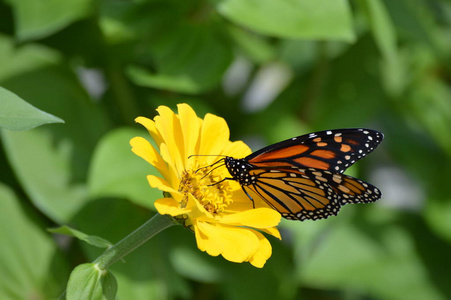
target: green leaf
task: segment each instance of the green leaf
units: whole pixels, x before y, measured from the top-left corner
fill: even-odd
[[[10,39],[0,36],[0,85],[14,92],[34,106],[63,118],[66,122],[64,126],[42,126],[26,132],[3,131],[4,146],[9,163],[34,205],[57,223],[68,223],[73,214],[87,201],[85,186],[88,165],[95,145],[108,126],[108,122],[98,105],[91,100],[68,65],[61,58],[56,51],[39,45],[27,44],[17,48]]]
[[[69,24],[88,15],[92,1],[86,0],[67,0],[63,1],[55,0],[36,1],[32,0],[8,0],[14,11],[17,35],[20,40],[26,40],[46,37],[63,28]]]
[[[88,235],[82,232],[67,226],[62,226],[58,228],[56,228],[48,229],[49,232],[71,236],[75,237],[83,241],[87,242],[87,243],[96,247],[103,248],[107,248],[113,245],[112,243],[102,238],[101,237]]]
[[[205,253],[203,253],[196,248],[190,248],[187,246],[181,246],[170,249],[170,256],[171,262],[174,267],[178,272],[186,277],[196,281],[212,283],[219,282],[224,278],[224,274],[222,273],[221,269],[217,268],[215,264],[213,259],[205,256]]]
[[[4,130],[1,135],[6,153],[11,164],[24,189],[30,197],[36,207],[37,207],[48,216],[57,222],[68,223],[73,216],[88,200],[85,186],[81,184],[71,184],[71,177],[69,159],[70,150],[67,144],[60,143],[59,147],[56,147],[52,135],[46,130],[38,128],[30,131],[18,132],[8,131]]]
[[[149,132],[142,130],[122,128],[111,132],[102,138],[95,151],[89,171],[88,184],[89,194],[93,197],[116,197],[125,198],[141,206],[154,209],[153,205],[154,201],[162,197],[162,192],[157,189],[151,188],[146,179],[147,175],[159,175],[156,169],[141,158],[137,156],[132,152],[129,142],[131,138],[138,136],[147,137]]]
[[[382,66],[383,76],[381,77],[388,92],[394,95],[399,95],[401,92],[405,84],[405,73],[402,62],[398,54],[397,45],[397,39],[396,32],[388,11],[385,6],[383,1],[379,0],[362,0],[363,5],[367,13],[372,33],[384,60]]]
[[[77,266],[71,273],[67,287],[67,300],[76,299],[101,299],[114,300],[117,292],[117,282],[114,276],[111,272],[99,270],[95,264],[91,263],[88,263]]]
[[[274,46],[270,44],[270,42],[257,35],[236,26],[231,25],[227,27],[227,28],[231,38],[232,38],[238,47],[251,59],[256,63],[265,63],[275,59],[275,55],[276,57]]]
[[[256,31],[260,33],[278,37],[289,38],[330,39],[335,39],[349,41],[353,41],[354,37],[351,12],[347,1],[327,0],[319,0],[315,1],[305,0],[281,0],[277,1],[269,0],[228,0],[221,1],[217,8],[222,15],[234,22]]]
[[[333,227],[329,227],[328,238],[317,239],[317,243],[310,253],[310,257],[298,269],[301,274],[300,280],[305,284],[318,289],[333,288],[345,290],[363,290],[376,298],[387,299],[443,299],[440,290],[431,282],[423,279],[430,275],[419,255],[413,236],[407,232],[405,228],[388,223],[385,219],[389,211],[379,210],[373,210],[375,216],[382,220],[370,225],[368,222],[358,225],[348,222],[336,222]]]
[[[143,67],[134,65],[127,68],[127,73],[131,80],[137,85],[162,89],[191,94],[197,94],[211,89],[217,86],[220,82],[224,73],[232,61],[232,50],[225,40],[221,36],[221,31],[216,28],[216,24],[210,24],[203,27],[182,23],[173,30],[159,35],[157,39],[152,43],[151,49],[151,53],[156,64],[157,72],[151,72]],[[206,63],[206,57],[208,57],[208,63]]]
[[[38,109],[28,103],[13,93],[1,87],[0,88],[0,127],[2,127],[11,130],[21,131],[30,129],[43,124],[56,123],[64,123],[64,121],[59,118]]]
[[[385,59],[389,60],[393,60],[397,57],[396,34],[389,14],[382,0],[362,0],[362,2],[366,8],[372,32],[374,36],[376,42]]]
[[[0,234],[3,245],[0,249],[0,299],[55,299],[63,292],[65,283],[69,275],[69,270],[62,254],[49,234],[43,230],[44,224],[38,218],[34,211],[21,204],[21,202],[8,187],[0,183]]]

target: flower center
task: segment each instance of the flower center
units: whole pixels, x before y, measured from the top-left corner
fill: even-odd
[[[232,203],[232,188],[227,180],[220,182],[223,179],[215,171],[211,172],[210,168],[202,168],[196,171],[188,170],[183,171],[179,188],[179,192],[183,193],[184,197],[181,204],[182,206],[186,205],[188,198],[188,193],[193,195],[195,199],[201,203],[207,211],[213,214],[222,213],[226,207]]]

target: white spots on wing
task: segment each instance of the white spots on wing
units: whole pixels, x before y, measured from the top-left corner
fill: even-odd
[[[333,181],[339,184],[343,181],[342,180],[341,176],[340,176],[336,174],[335,173],[332,177]]]

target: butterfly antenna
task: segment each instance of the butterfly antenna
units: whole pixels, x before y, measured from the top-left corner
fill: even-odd
[[[206,173],[202,178],[202,179],[204,178],[212,172],[217,169],[225,165],[225,163],[223,163],[215,167]],[[221,160],[212,165],[208,166],[210,167],[214,165],[219,162],[222,162],[223,160],[222,158]]]
[[[199,156],[203,157],[202,156],[206,157],[211,156],[222,157],[226,157],[226,155],[209,155],[197,154],[197,155],[196,154],[188,156],[188,160],[189,159],[192,157]]]
[[[222,159],[221,159],[210,165],[204,166],[199,168],[194,172],[196,173],[202,169],[212,167],[219,163],[224,162],[224,158]],[[189,158],[195,155],[192,155],[187,158]],[[201,155],[197,155],[195,156],[199,156]],[[211,156],[213,155],[209,155],[207,156]],[[224,155],[219,155],[221,156],[222,156]],[[218,156],[218,155],[214,155],[217,156]],[[203,154],[202,156],[204,156]]]

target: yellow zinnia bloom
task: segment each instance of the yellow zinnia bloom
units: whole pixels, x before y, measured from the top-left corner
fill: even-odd
[[[199,118],[188,104],[178,104],[178,115],[164,105],[157,108],[159,115],[152,120],[139,116],[135,121],[146,127],[159,149],[159,152],[143,137],[135,137],[130,142],[133,152],[144,159],[158,170],[162,177],[147,175],[149,185],[162,191],[168,196],[157,200],[154,205],[160,214],[173,216],[194,232],[198,248],[213,256],[221,255],[229,261],[238,262],[249,261],[252,265],[262,268],[272,251],[270,243],[261,232],[266,232],[280,239],[280,234],[275,226],[280,222],[281,215],[271,208],[265,207],[254,208],[252,201],[246,196],[238,183],[232,180],[219,181],[230,176],[225,166],[214,169],[207,167],[220,159],[217,155],[226,155],[238,158],[247,156],[251,152],[248,146],[241,141],[235,142],[229,141],[229,129],[224,119],[208,113],[204,119]],[[210,156],[191,156],[192,155],[212,155]]]

